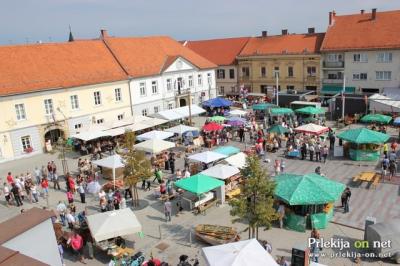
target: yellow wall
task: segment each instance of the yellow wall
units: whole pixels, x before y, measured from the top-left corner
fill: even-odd
[[[253,92],[260,92],[260,85],[275,86],[275,78],[273,74],[274,67],[278,66],[280,71],[279,80],[281,91],[286,91],[286,85],[293,85],[298,90],[302,90],[307,86],[317,86],[317,89],[320,89],[321,80],[320,76],[321,70],[320,59],[320,55],[312,54],[314,55],[282,55],[260,56],[255,56],[243,58],[244,57],[239,58],[240,84],[251,85]],[[315,77],[307,77],[307,66],[316,66],[316,73]],[[246,79],[242,77],[242,66],[250,66],[250,77]],[[293,66],[293,77],[288,77],[288,67]],[[266,67],[266,76],[262,78],[261,71],[262,66]]]

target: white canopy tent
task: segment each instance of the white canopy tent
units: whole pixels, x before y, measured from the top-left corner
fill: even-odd
[[[247,112],[243,110],[237,109],[230,111],[229,114],[231,116],[243,116],[247,114]]]
[[[177,125],[179,126],[172,127],[165,130],[165,131],[170,132],[181,135],[186,132],[191,131],[199,131],[199,129],[198,128],[184,125]]]
[[[304,133],[313,134],[318,135],[326,132],[330,130],[328,129],[330,128],[326,127],[311,123],[304,125],[298,127],[294,129],[294,131]]]
[[[226,158],[226,156],[222,154],[210,151],[206,151],[206,152],[199,153],[189,156],[188,158],[191,160],[202,162],[207,164],[221,159]]]
[[[171,121],[182,119],[184,118],[184,116],[176,112],[175,109],[169,109],[171,110],[167,110],[161,111],[154,115],[154,116]]]
[[[238,168],[244,168],[246,165],[246,160],[247,156],[245,153],[241,152],[238,153],[223,160],[229,164]]]
[[[91,131],[87,131],[70,136],[73,138],[79,139],[84,141],[88,141],[99,138],[104,137],[110,136],[110,134],[105,131],[97,130],[93,130]]]
[[[157,117],[171,121],[176,120],[182,119],[186,118],[190,116],[190,114],[193,116],[201,114],[206,112],[204,109],[196,105],[191,105],[189,113],[189,106],[186,106],[172,109],[168,110],[161,111],[154,115]]]
[[[140,123],[151,126],[157,126],[168,122],[168,120],[156,118],[152,118],[145,120]]]
[[[248,266],[259,265],[274,266],[278,266],[277,262],[274,259],[260,244],[257,239],[252,239],[215,246],[207,247],[202,249],[204,255],[209,266],[218,266],[222,265],[227,266]]]
[[[87,216],[88,226],[92,235],[96,242],[98,242],[112,238],[134,234],[142,231],[142,226],[136,216],[130,208],[126,208],[124,209],[116,210]]]
[[[115,189],[115,169],[125,167],[125,165],[121,156],[117,154],[99,160],[93,161],[92,164],[103,167],[112,169],[113,181],[114,187]]]
[[[152,131],[150,131],[137,136],[137,139],[142,141],[143,140],[147,140],[156,139],[163,140],[172,137],[174,134],[170,132],[154,130]]]
[[[381,95],[379,94],[375,94],[369,97],[369,110],[372,112],[388,112],[392,113],[394,112],[399,113],[400,111],[400,101],[387,96]]]
[[[175,147],[175,143],[167,141],[157,139],[153,139],[151,140],[147,140],[138,144],[134,145],[134,147],[138,150],[139,150],[151,153],[159,153],[168,149]]]
[[[240,171],[237,167],[229,165],[219,164],[201,172],[202,174],[216,178],[224,180],[233,176],[239,173],[240,173]]]
[[[112,137],[125,134],[126,130],[126,128],[125,127],[121,127],[119,128],[115,128],[105,131],[105,132],[111,136],[114,136]]]

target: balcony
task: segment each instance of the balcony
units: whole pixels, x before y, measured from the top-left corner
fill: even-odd
[[[176,98],[178,96],[188,96],[191,90],[191,88],[184,88],[186,89],[180,88],[182,89],[177,89],[175,90],[175,94]]]
[[[343,69],[344,67],[344,61],[331,62],[325,61],[323,63],[323,68],[330,69]]]
[[[324,78],[322,82],[324,84],[343,84],[343,79],[334,79]]]

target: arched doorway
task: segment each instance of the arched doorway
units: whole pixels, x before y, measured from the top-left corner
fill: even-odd
[[[186,99],[182,98],[179,100],[179,106],[182,107],[188,105],[186,103]]]
[[[64,137],[64,132],[62,130],[58,129],[52,129],[46,132],[44,137],[45,139],[45,143],[49,142],[47,141],[50,140],[51,142],[51,144],[56,143],[60,137]]]

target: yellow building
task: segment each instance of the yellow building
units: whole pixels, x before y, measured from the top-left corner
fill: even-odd
[[[324,37],[324,33],[314,33],[314,29],[310,28],[308,34],[288,34],[286,29],[282,31],[282,35],[272,36],[267,36],[267,32],[264,31],[260,37],[254,37],[250,39],[237,58],[239,66],[239,82],[253,92],[263,93],[267,93],[272,97],[276,84],[276,77],[278,76],[278,89],[283,92],[296,90],[301,91],[307,90],[314,91],[319,91],[321,82],[321,57],[319,53],[319,49]]]

